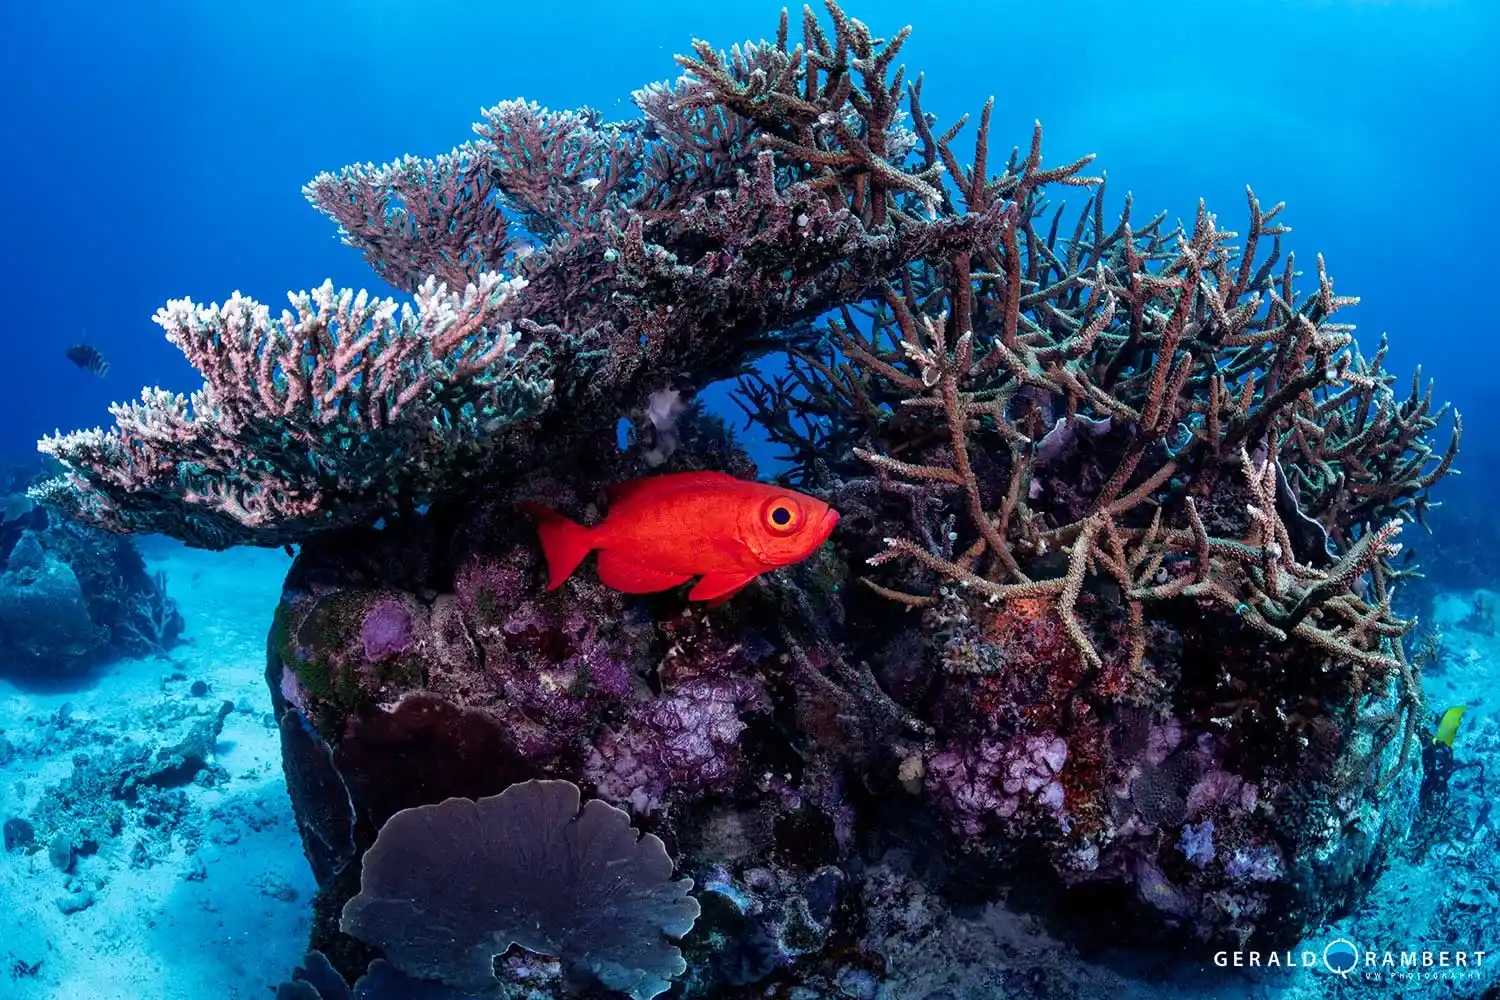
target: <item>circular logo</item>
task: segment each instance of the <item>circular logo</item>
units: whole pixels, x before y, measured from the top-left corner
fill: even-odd
[[[1333,973],[1346,977],[1355,969],[1358,963],[1358,950],[1352,942],[1346,939],[1335,939],[1326,945],[1322,954],[1322,960],[1326,968]]]

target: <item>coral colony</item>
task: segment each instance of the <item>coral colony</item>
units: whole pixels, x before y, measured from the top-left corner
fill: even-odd
[[[168,594],[165,573],[152,574],[130,539],[107,533],[49,511],[27,495],[37,475],[29,470],[0,470],[0,654],[18,673],[39,676],[73,674],[120,656],[154,655],[165,658],[181,637],[185,623],[175,601]]]
[[[880,979],[949,983],[988,959],[951,943],[911,950],[920,923],[1020,888],[1069,935],[1098,944],[1278,949],[1357,900],[1400,837],[1420,781],[1421,679],[1391,597],[1411,567],[1396,554],[1458,450],[1428,440],[1446,413],[1418,383],[1402,396],[1379,351],[1361,353],[1322,258],[1307,267],[1283,248],[1282,210],[1251,195],[1237,232],[1202,205],[1184,226],[1109,208],[1088,160],[1044,161],[1040,126],[1003,164],[990,156],[991,104],[972,122],[939,123],[921,107],[925,81],[896,64],[907,29],[881,40],[832,2],[765,41],[721,51],[699,41],[677,80],[636,90],[630,121],[508,100],[484,112],[474,139],[447,153],[318,175],[305,193],[406,302],[321,285],[279,312],[237,293],[220,306],[172,300],[155,318],[206,379],[190,399],[154,389],[112,410],[116,425],[42,441],[67,471],[32,495],[112,532],[163,532],[200,547],[300,545],[270,631],[268,670],[297,820],[321,890],[309,957],[286,996],[359,996],[493,996],[761,996],[771,983],[812,996],[872,994]],[[723,425],[689,402],[692,389],[738,374],[745,412],[788,454],[784,482],[836,508],[843,520],[820,550],[708,609],[675,590],[633,597],[601,584],[590,563],[552,592],[527,502],[591,525],[608,515],[610,486],[657,472],[756,473]],[[789,357],[784,375],[745,374],[771,352]],[[636,424],[628,448],[615,439],[622,415]]]

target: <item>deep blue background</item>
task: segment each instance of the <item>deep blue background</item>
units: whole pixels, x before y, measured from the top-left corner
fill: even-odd
[[[481,107],[514,96],[629,115],[632,88],[678,74],[671,57],[700,36],[720,47],[775,32],[775,2],[571,2],[526,4],[449,0],[224,3],[15,0],[0,34],[0,252],[5,282],[0,349],[0,457],[28,456],[39,433],[109,422],[105,407],[149,384],[190,391],[199,381],[149,320],[168,297],[221,301],[236,289],[279,308],[286,292],[322,282],[384,288],[301,197],[300,186],[320,170],[411,154],[433,155],[466,140]],[[1490,464],[1500,339],[1496,334],[1494,241],[1500,222],[1494,179],[1500,77],[1483,56],[1500,42],[1500,5],[1493,0],[1358,2],[1023,0],[851,0],[848,10],[882,34],[915,22],[904,61],[927,72],[926,105],[946,122],[997,95],[996,145],[1027,141],[1033,118],[1045,122],[1049,163],[1096,151],[1116,198],[1133,189],[1141,218],[1161,209],[1188,218],[1202,196],[1230,228],[1242,227],[1247,182],[1267,204],[1286,199],[1293,247],[1308,270],[1322,251],[1342,293],[1365,297],[1353,316],[1368,352],[1390,330],[1393,366],[1405,374],[1418,360],[1468,416],[1467,481]],[[63,359],[64,346],[85,338],[115,364],[107,381],[90,378]]]

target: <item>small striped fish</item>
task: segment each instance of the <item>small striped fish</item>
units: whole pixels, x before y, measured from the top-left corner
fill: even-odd
[[[110,367],[108,360],[94,347],[87,344],[80,343],[68,347],[65,353],[67,358],[80,368],[100,378],[106,376]]]

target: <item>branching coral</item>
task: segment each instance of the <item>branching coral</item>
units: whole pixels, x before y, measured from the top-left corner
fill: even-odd
[[[917,133],[900,124],[901,71],[887,79],[905,33],[883,44],[835,7],[833,38],[808,14],[801,46],[790,46],[784,19],[778,41],[719,54],[705,46],[681,62],[690,75],[634,94],[644,119],[611,125],[592,112],[553,112],[521,100],[497,104],[475,128],[479,138],[430,161],[409,157],[382,167],[363,165],[317,176],[305,191],[384,277],[415,296],[416,309],[324,287],[292,297],[293,311],[274,321],[266,308],[236,294],[223,307],[172,301],[156,318],[207,381],[191,398],[148,389],[140,403],[114,406],[115,428],[58,435],[41,443],[69,472],[35,494],[111,531],[161,531],[200,546],[277,545],[429,502],[485,463],[498,475],[606,446],[617,418],[663,388],[663,373],[691,386],[736,373],[760,352],[808,340],[808,323],[825,311],[860,299],[894,270],[920,259],[965,256],[997,240],[1007,217],[1002,204],[975,205],[965,214],[938,212],[940,165],[908,166]],[[906,211],[902,199],[927,203],[925,212]]]
[[[1291,259],[1277,278],[1280,228],[1251,195],[1252,227],[1242,253],[1202,207],[1191,232],[1164,234],[1158,220],[1132,230],[1129,205],[1114,229],[1104,228],[1098,191],[1068,241],[1035,232],[1042,210],[1039,132],[1029,155],[992,183],[1016,204],[1002,239],[979,260],[918,267],[886,287],[869,324],[848,313],[830,325],[844,361],[803,357],[790,383],[750,382],[751,408],[794,434],[785,418],[807,401],[821,429],[795,454],[810,455],[835,433],[871,444],[854,450],[883,480],[922,484],[961,503],[970,533],[959,546],[931,544],[936,526],[924,526],[916,538],[890,537],[872,565],[902,556],[990,601],[1051,598],[1081,654],[1097,669],[1102,657],[1074,613],[1086,581],[1103,575],[1120,589],[1133,670],[1145,653],[1144,605],[1188,597],[1236,615],[1277,643],[1293,636],[1337,657],[1390,673],[1396,665],[1387,641],[1410,627],[1390,612],[1387,579],[1403,514],[1422,515],[1428,489],[1450,468],[1459,432],[1444,454],[1434,454],[1422,435],[1437,423],[1428,395],[1397,402],[1377,359],[1365,363],[1345,327],[1327,318],[1353,300],[1337,297],[1320,259],[1318,293],[1299,302]],[[1055,551],[1067,556],[1064,572],[1040,577],[1022,567]],[[906,603],[929,604],[934,596],[896,594],[873,579],[870,583]],[[972,178],[960,185],[971,199],[991,197]],[[1226,490],[1243,499],[1237,511],[1221,503]],[[1255,253],[1269,237],[1274,247],[1264,262]],[[943,300],[957,311],[933,313]]]
[[[116,532],[160,532],[209,549],[244,543],[283,545],[320,528],[373,521],[383,514],[427,502],[472,471],[480,452],[546,410],[553,390],[540,359],[522,344],[521,333],[532,325],[511,320],[514,295],[525,285],[490,272],[456,292],[429,279],[415,293],[416,308],[325,285],[290,297],[292,309],[273,319],[269,308],[236,293],[221,307],[176,300],[157,312],[156,321],[205,377],[205,385],[190,397],[147,388],[139,403],[114,405],[115,427],[48,437],[38,446],[68,467],[67,475],[33,489],[34,496],[94,524]]]
[[[1202,205],[1186,227],[1135,219],[1129,198],[1117,220],[1106,219],[1104,181],[1082,176],[1088,160],[1044,166],[1040,127],[997,176],[988,173],[988,108],[967,170],[961,168],[953,133],[934,133],[913,85],[908,173],[937,187],[890,186],[884,196],[903,215],[1001,213],[994,243],[910,264],[834,315],[819,346],[795,349],[786,375],[742,378],[741,407],[787,451],[793,483],[830,492],[845,513],[847,554],[873,567],[860,581],[868,592],[910,609],[943,676],[912,696],[932,710],[941,740],[922,757],[931,800],[967,840],[1003,854],[1003,843],[974,835],[1018,815],[1011,832],[1047,822],[1052,806],[1007,796],[1013,745],[1064,738],[1069,760],[1058,774],[1064,834],[1050,848],[1062,877],[1130,877],[1181,903],[1174,917],[1203,916],[1200,931],[1268,912],[1265,899],[1237,895],[1211,916],[1193,905],[1239,879],[1222,864],[1183,872],[1177,842],[1192,780],[1163,781],[1160,760],[1129,790],[1133,765],[1112,747],[1123,717],[1138,707],[1169,718],[1181,711],[1194,740],[1175,760],[1214,775],[1247,764],[1278,802],[1194,818],[1194,857],[1203,858],[1203,822],[1213,821],[1219,858],[1252,857],[1264,837],[1314,838],[1317,812],[1352,769],[1370,774],[1359,793],[1379,799],[1408,768],[1422,681],[1400,644],[1412,624],[1392,611],[1403,524],[1424,519],[1432,487],[1451,471],[1463,427],[1456,413],[1446,449],[1427,438],[1448,414],[1417,381],[1403,398],[1384,368],[1385,346],[1364,357],[1342,312],[1358,300],[1338,295],[1321,257],[1310,293],[1282,242],[1281,205],[1267,209],[1248,191],[1249,227],[1231,233]],[[1056,184],[1091,188],[1082,212],[1070,220],[1046,198]],[[743,99],[730,84],[717,83],[727,102]]]
[[[166,573],[160,570],[149,578],[150,584],[139,592],[129,617],[116,628],[138,649],[163,657],[167,656],[167,651],[181,636],[185,623],[175,600],[168,594]]]
[[[337,174],[323,172],[303,188],[312,204],[338,224],[346,243],[363,251],[368,264],[389,284],[409,292],[417,291],[429,275],[453,289],[463,288],[481,273],[500,271],[511,248],[506,220],[495,202],[495,178],[488,149],[473,142],[430,160],[408,156],[386,166],[354,165]]]

